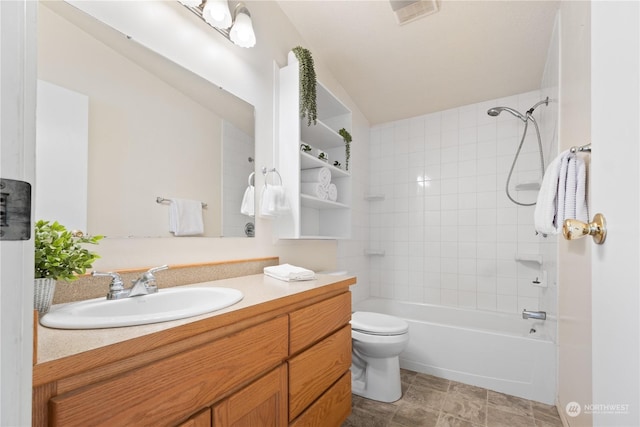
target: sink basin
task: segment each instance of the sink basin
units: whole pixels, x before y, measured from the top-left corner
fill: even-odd
[[[115,300],[108,300],[104,298],[91,299],[53,308],[41,318],[41,324],[47,327],[65,329],[92,329],[139,325],[155,323],[186,318],[222,309],[238,302],[243,298],[243,293],[236,289],[219,287],[186,287],[163,289],[153,294]]]

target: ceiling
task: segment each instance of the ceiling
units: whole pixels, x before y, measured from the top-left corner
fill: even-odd
[[[328,67],[372,125],[401,119],[534,90],[540,87],[558,1],[474,1],[438,0],[439,11],[401,26],[397,24],[388,0],[296,0],[279,0],[279,5],[308,43],[306,47]]]

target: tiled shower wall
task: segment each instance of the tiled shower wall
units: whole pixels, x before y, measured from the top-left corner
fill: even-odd
[[[370,255],[370,292],[372,296],[485,310],[515,313],[525,309],[539,309],[546,290],[532,285],[533,280],[542,280],[541,267],[536,262],[516,261],[516,256],[540,255],[543,239],[535,234],[533,223],[534,206],[520,207],[508,200],[503,189],[524,129],[524,122],[506,112],[497,117],[487,116],[487,109],[497,106],[507,106],[523,112],[542,99],[541,90],[526,93],[376,126],[371,129],[370,142],[370,219],[369,251],[382,255]],[[528,135],[516,166],[511,183],[512,195],[516,200],[528,203],[535,202],[537,190],[515,191],[515,184],[540,183],[541,175],[535,128],[529,124]],[[541,110],[548,108],[542,105],[533,113],[542,127]],[[553,131],[541,127],[541,134],[548,138]],[[549,141],[542,141],[545,151],[552,152]],[[546,126],[557,126],[554,120],[546,120]]]

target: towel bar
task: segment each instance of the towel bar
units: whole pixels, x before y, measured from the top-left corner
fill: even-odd
[[[270,169],[268,169],[265,167],[262,168],[262,173],[265,177],[265,188],[267,185],[267,178],[270,173],[275,173],[279,179],[280,181],[280,185],[284,184],[283,183],[282,177],[275,167]]]
[[[168,202],[170,201],[170,199],[166,199],[160,196],[159,196],[157,197],[156,198],[156,203],[161,204],[159,203]],[[205,208],[207,207],[207,203],[203,202],[201,202],[203,208]]]
[[[591,152],[591,143],[581,146],[574,146],[570,148],[570,152],[572,153],[583,152]]]

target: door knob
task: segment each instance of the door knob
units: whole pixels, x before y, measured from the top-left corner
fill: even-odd
[[[605,241],[606,235],[606,222],[604,216],[599,213],[594,216],[593,222],[585,223],[575,219],[568,219],[563,222],[563,234],[566,240],[571,240],[583,237],[590,234],[596,244],[601,244]]]

